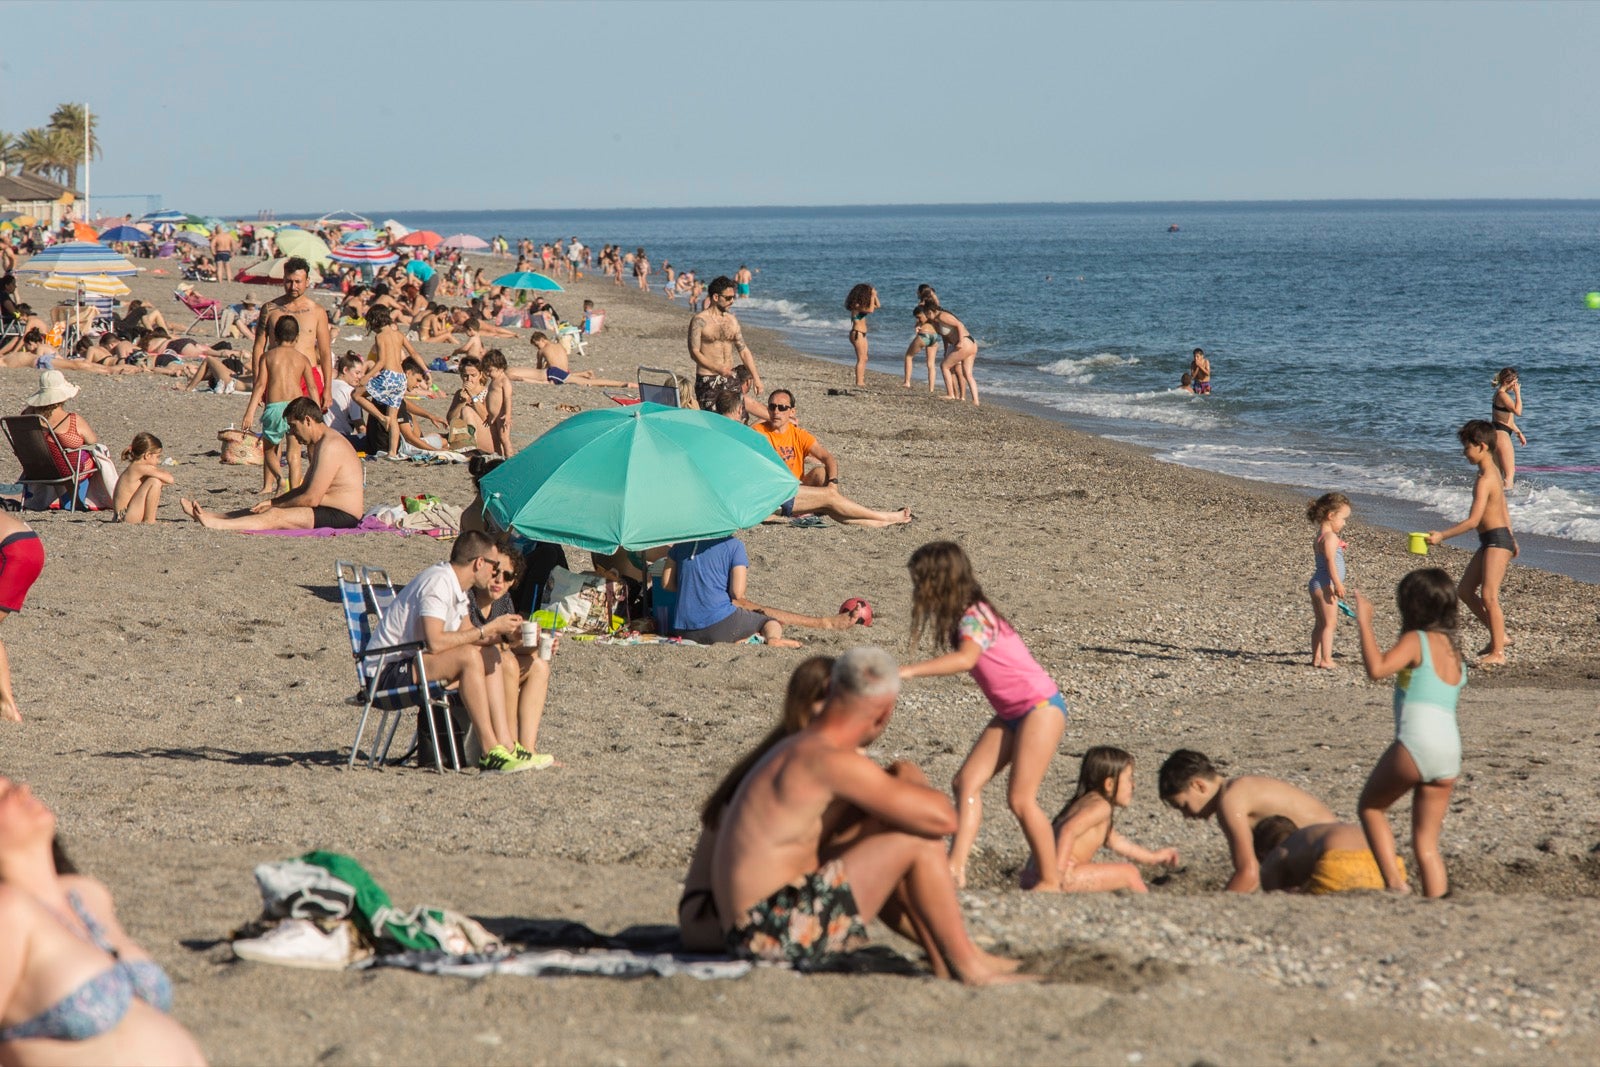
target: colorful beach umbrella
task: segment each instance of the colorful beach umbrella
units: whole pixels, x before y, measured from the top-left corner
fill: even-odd
[[[400,238],[393,243],[398,246],[436,248],[442,243],[443,238],[435,232],[427,230],[412,231]]]
[[[371,227],[372,223],[370,219],[348,211],[334,211],[319,218],[315,221],[317,226],[336,225],[350,228]]]
[[[45,273],[56,272],[77,275],[104,274],[118,276],[136,275],[139,269],[120,254],[97,242],[69,242],[56,245],[35,255],[14,269],[18,272]]]
[[[191,217],[185,213],[173,210],[165,210],[144,215],[139,221],[157,225],[162,224],[174,224],[187,222]]]
[[[539,273],[523,271],[507,274],[493,280],[490,284],[499,287],[513,289],[558,292],[564,291],[562,285]]]
[[[102,274],[80,276],[57,273],[53,273],[36,283],[49,290],[77,292],[80,288],[85,294],[106,297],[122,296],[130,294],[130,288],[118,278]]]
[[[358,242],[341,245],[330,253],[329,258],[337,262],[356,264],[363,266],[377,267],[392,264],[398,261],[398,255],[386,246],[376,242]]]
[[[131,225],[125,224],[115,224],[99,235],[100,243],[125,242],[142,242],[148,237],[147,233]]]
[[[197,247],[210,247],[210,239],[205,235],[186,228],[173,233],[173,241],[182,242]]]
[[[484,511],[502,528],[512,528],[533,539],[604,552],[718,537],[758,524],[797,492],[798,481],[763,436],[731,419],[708,412],[646,403],[627,407],[587,411],[566,419],[483,478]]]
[[[8,221],[19,227],[27,227],[37,225],[37,219],[33,216],[26,214],[18,214]]]
[[[348,229],[338,237],[341,245],[363,242],[367,243],[385,240],[387,236],[368,228]]]
[[[441,243],[441,247],[466,251],[478,251],[485,250],[490,247],[488,243],[482,239],[469,234],[461,233],[445,238]]]
[[[79,221],[73,221],[72,227],[75,240],[92,242],[99,239],[99,234],[92,226],[85,222]]]

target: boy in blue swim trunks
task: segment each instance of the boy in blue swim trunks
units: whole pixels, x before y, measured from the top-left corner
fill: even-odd
[[[261,437],[263,441],[263,494],[271,495],[299,485],[301,478],[300,448],[292,440],[288,446],[288,479],[284,481],[281,457],[289,430],[285,415],[289,402],[302,396],[302,385],[309,387],[312,364],[295,344],[300,332],[299,321],[293,315],[282,315],[273,325],[272,345],[260,357],[251,394],[242,424],[248,429],[259,409],[261,417]]]

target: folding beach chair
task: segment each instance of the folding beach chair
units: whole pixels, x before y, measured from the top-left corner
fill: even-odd
[[[449,702],[449,716],[443,716],[434,708],[435,724],[432,731],[436,734],[448,733],[453,765],[459,769],[455,753],[470,754],[476,742],[471,724],[463,726],[458,694],[453,691],[444,690]],[[359,575],[375,620],[382,619],[394,601],[396,593],[386,570],[382,568],[362,566]],[[406,752],[393,762],[404,764],[417,754],[422,736],[422,715],[419,711],[417,729]]]
[[[186,335],[203,322],[211,322],[216,336],[221,338],[221,319],[224,308],[222,301],[200,297],[192,291],[177,289],[173,294],[176,300],[195,315],[195,319],[182,332]]]
[[[637,370],[637,380],[639,387],[641,401],[672,407],[679,406],[680,391],[685,380],[675,372],[665,369],[640,366]],[[654,376],[654,380],[647,380],[647,373]]]
[[[556,335],[557,341],[562,344],[569,354],[586,358],[586,350],[583,340],[583,332],[580,328],[568,325],[561,325],[557,328]]]
[[[65,510],[72,511],[83,505],[83,490],[97,469],[90,449],[65,449],[43,416],[35,414],[0,417],[0,425],[23,470],[16,481],[24,486],[48,486],[57,493],[63,490],[68,492]]]
[[[386,760],[396,731],[407,709],[420,711],[428,730],[436,770],[443,774],[444,766],[437,726],[440,711],[449,723],[450,697],[441,683],[428,681],[422,654],[424,646],[420,641],[367,649],[373,628],[369,613],[367,585],[362,576],[369,570],[347,561],[337,561],[336,577],[358,677],[358,693],[347,702],[363,708],[348,765],[354,767],[371,711],[376,708],[381,712],[367,764],[371,768]],[[378,688],[385,661],[408,661],[413,667],[415,680],[390,688]],[[460,762],[452,731],[445,730],[452,769],[460,771]],[[393,592],[385,573],[382,584],[389,589],[385,605],[392,602]],[[420,734],[412,745],[420,744]]]

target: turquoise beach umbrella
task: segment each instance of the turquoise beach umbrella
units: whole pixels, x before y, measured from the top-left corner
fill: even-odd
[[[485,513],[500,527],[514,529],[530,538],[603,553],[718,537],[758,524],[797,492],[798,481],[764,437],[730,418],[709,412],[645,404],[579,413],[559,424],[481,479]]]
[[[559,292],[564,290],[557,282],[539,273],[526,271],[509,273],[493,280],[490,285],[503,288]]]

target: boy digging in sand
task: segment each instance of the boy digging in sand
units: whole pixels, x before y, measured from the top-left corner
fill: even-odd
[[[1235,871],[1224,889],[1230,892],[1252,892],[1260,886],[1260,869],[1251,837],[1256,824],[1273,815],[1283,815],[1300,827],[1335,822],[1335,815],[1321,801],[1287,782],[1264,776],[1223,777],[1204,754],[1191,750],[1174,750],[1160,768],[1158,786],[1162,801],[1188,818],[1203,819],[1215,817],[1229,847]]]
[[[292,314],[278,317],[273,327],[272,344],[261,356],[256,367],[253,387],[244,417],[243,427],[250,427],[258,410],[261,414],[261,436],[264,446],[262,495],[272,495],[299,485],[301,481],[300,447],[291,440],[287,445],[289,478],[279,490],[283,472],[281,457],[289,430],[284,414],[289,402],[303,395],[314,395],[310,360],[294,345],[300,333],[299,321]]]
[[[1519,550],[1509,524],[1509,513],[1494,450],[1497,430],[1486,420],[1470,420],[1457,432],[1465,458],[1479,468],[1468,518],[1446,530],[1428,532],[1428,542],[1434,545],[1476,528],[1480,543],[1458,585],[1458,597],[1490,631],[1490,643],[1479,653],[1478,666],[1504,665],[1509,644],[1499,599],[1500,587],[1509,565]]]

